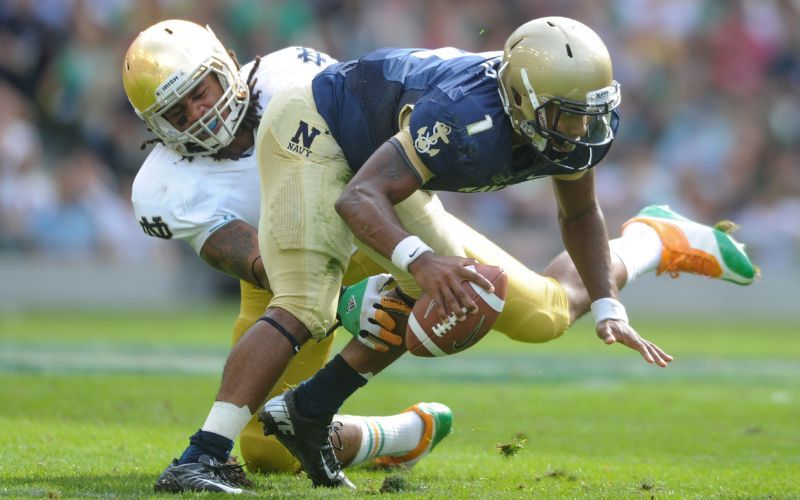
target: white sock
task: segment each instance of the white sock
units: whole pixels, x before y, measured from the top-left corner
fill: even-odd
[[[377,456],[400,455],[407,453],[417,447],[423,435],[424,429],[424,422],[413,410],[396,415],[381,417],[368,417],[345,415],[338,416],[337,421],[348,422],[359,425],[362,431],[362,439],[358,453],[349,465],[355,465]]]
[[[645,223],[635,222],[625,227],[621,237],[610,241],[609,244],[612,255],[617,257],[626,268],[628,276],[628,284],[644,273],[655,271],[660,263],[663,247],[661,240],[656,231]]]
[[[234,441],[249,421],[252,416],[247,406],[238,407],[232,403],[217,401],[213,403],[212,408],[201,430],[218,434]]]

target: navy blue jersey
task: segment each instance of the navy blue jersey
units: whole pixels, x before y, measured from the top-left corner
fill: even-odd
[[[330,131],[341,147],[352,169],[356,171],[381,144],[391,139],[420,180],[424,189],[448,191],[490,191],[537,177],[573,173],[543,160],[526,144],[512,146],[513,129],[500,101],[496,72],[501,58],[501,52],[474,54],[450,48],[434,50],[389,48],[372,52],[358,60],[331,65],[313,80],[313,90],[316,107],[330,127]],[[587,148],[577,148],[572,154],[585,156],[591,153]],[[401,120],[409,110],[411,119],[401,126]]]

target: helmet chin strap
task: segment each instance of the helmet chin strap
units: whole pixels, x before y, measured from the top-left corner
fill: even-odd
[[[594,154],[594,148],[590,146],[585,146],[573,145],[572,149],[568,151],[561,150],[556,147],[554,141],[546,138],[537,133],[534,126],[530,121],[526,120],[521,124],[519,132],[540,160],[548,164],[563,170],[562,174],[569,174],[581,171],[592,166]],[[578,148],[582,148],[586,150],[586,160],[584,164],[575,166],[567,164],[563,161],[575,153]]]
[[[543,137],[537,133],[534,126],[527,120],[522,120],[519,125],[519,129],[522,135],[526,136],[527,142],[539,151],[544,152],[547,147],[549,142],[547,138]],[[541,122],[546,121],[546,117],[541,115],[536,111],[540,105],[540,101],[529,79],[527,70],[521,67],[520,72],[521,80],[528,95],[534,114],[534,119],[538,119]],[[541,126],[546,126],[546,123],[540,123]]]
[[[546,150],[548,144],[548,140],[537,133],[534,126],[527,120],[520,123],[520,132],[527,140],[526,142],[542,153]]]

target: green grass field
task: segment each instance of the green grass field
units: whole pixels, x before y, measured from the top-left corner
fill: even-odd
[[[637,329],[677,358],[669,369],[647,366],[638,355],[619,346],[605,347],[595,338],[590,323],[579,323],[563,338],[545,345],[521,345],[492,335],[472,350],[452,358],[436,360],[405,357],[350,400],[342,411],[365,414],[392,414],[418,401],[436,400],[454,408],[455,432],[411,472],[401,474],[358,468],[347,473],[359,487],[358,493],[313,490],[304,476],[256,476],[256,495],[274,497],[375,496],[390,475],[398,498],[652,498],[800,498],[800,326],[797,322],[703,323],[672,320],[640,322]],[[155,478],[203,421],[216,390],[236,308],[223,306],[208,310],[173,313],[47,313],[0,315],[0,497],[150,497]],[[523,440],[515,456],[503,457],[497,446]]]

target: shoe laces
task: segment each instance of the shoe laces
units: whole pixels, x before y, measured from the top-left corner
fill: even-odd
[[[235,457],[230,457],[228,461],[223,464],[215,461],[207,465],[211,472],[220,478],[236,485],[246,487],[252,485],[252,482],[248,479],[244,470],[245,464],[240,465]]]
[[[689,271],[703,276],[710,277],[714,277],[717,266],[705,256],[692,253],[682,253],[678,254],[672,253],[669,260],[667,262],[664,270],[673,278],[677,278],[681,271]]]

